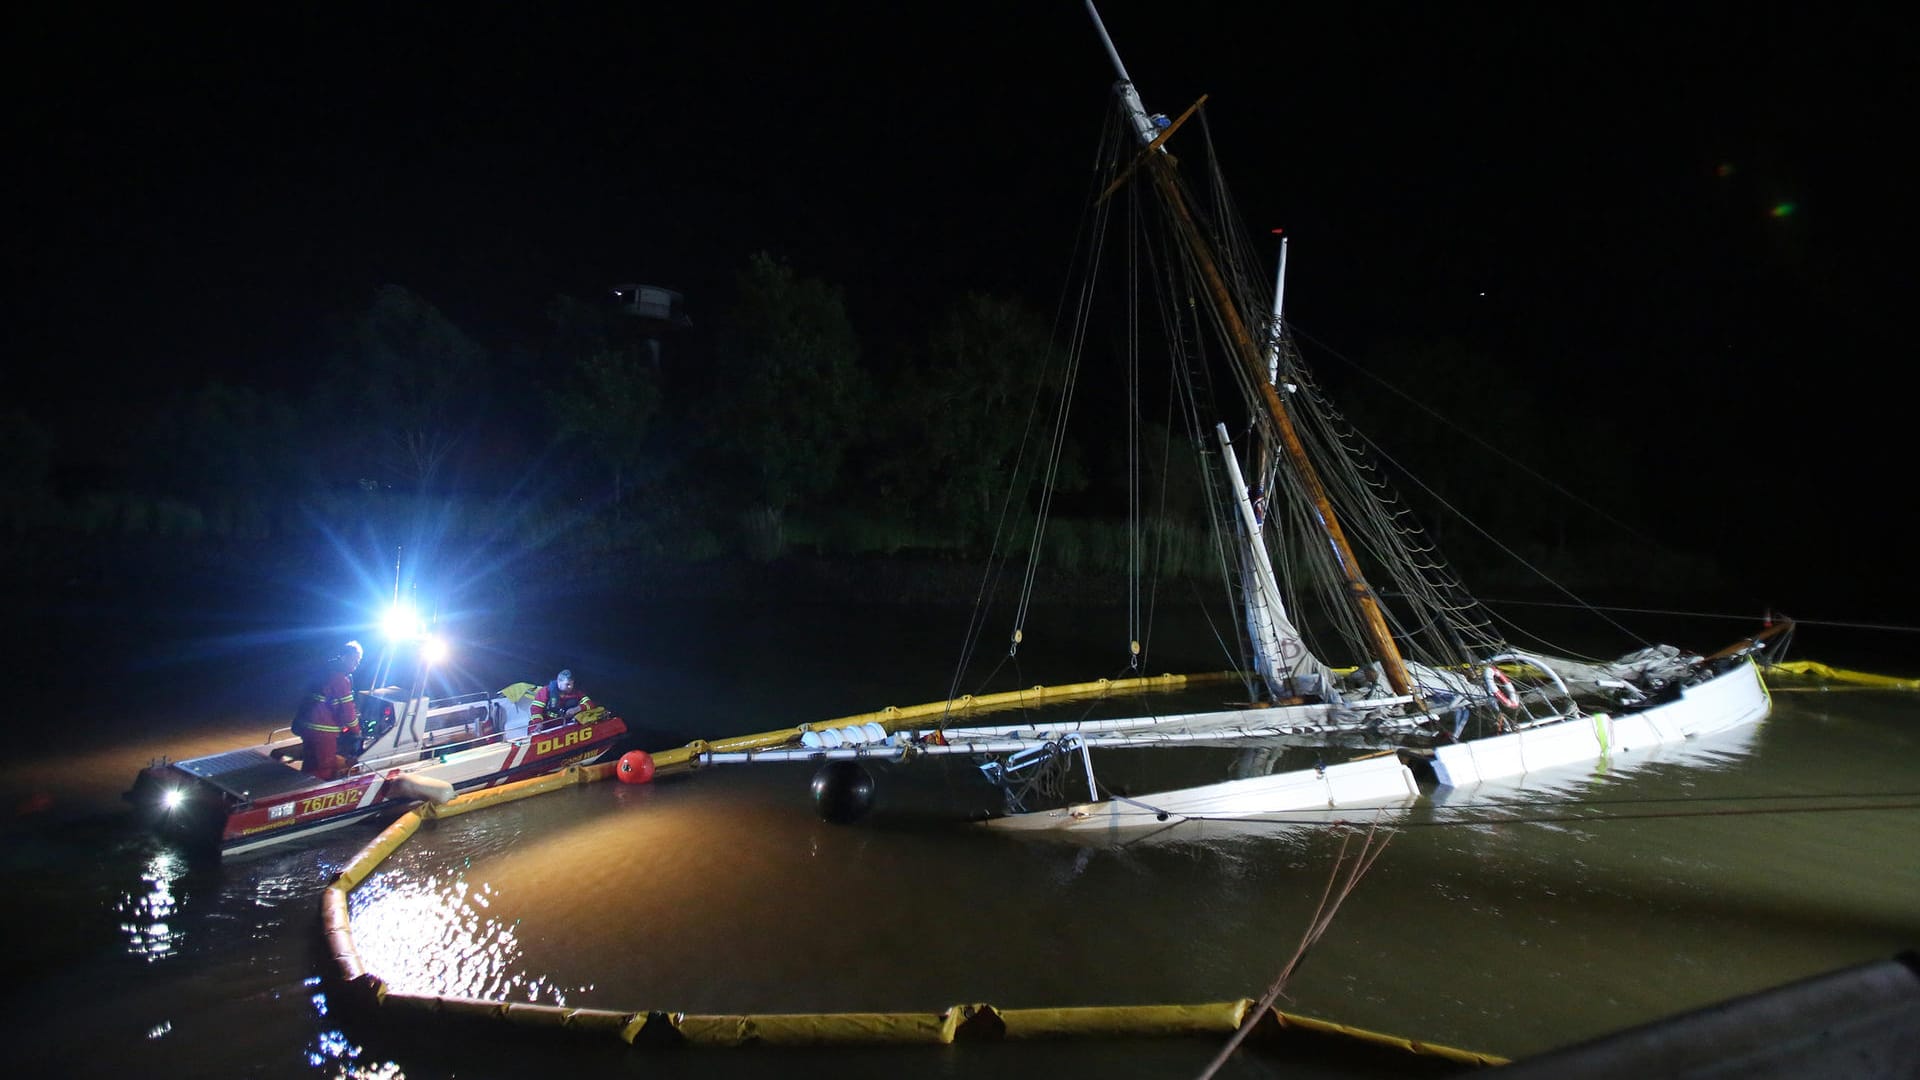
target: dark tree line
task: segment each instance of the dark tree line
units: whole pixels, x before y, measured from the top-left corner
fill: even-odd
[[[967,548],[1006,481],[999,473],[1023,429],[1032,385],[1044,366],[1046,328],[1017,302],[970,295],[959,300],[922,345],[878,364],[865,354],[841,290],[760,253],[738,272],[732,297],[686,328],[636,318],[617,301],[558,296],[546,306],[547,332],[541,340],[499,342],[467,332],[427,299],[399,285],[386,285],[339,327],[309,377],[284,388],[206,381],[130,408],[110,423],[72,432],[21,409],[7,417],[4,448],[24,497],[11,503],[6,529],[16,543],[70,535],[267,540],[376,513],[437,511],[480,531],[507,531],[525,542],[649,547],[661,555],[695,558],[737,550],[769,557],[796,543],[828,548]]]
[[[969,293],[930,315],[918,342],[876,344],[863,338],[840,288],[760,253],[739,270],[732,294],[687,326],[639,317],[612,298],[555,297],[546,305],[546,334],[535,341],[491,341],[460,327],[427,298],[390,284],[334,329],[323,360],[288,387],[191,384],[100,429],[72,430],[16,408],[0,431],[20,498],[9,502],[7,534],[14,545],[57,544],[76,536],[263,543],[360,528],[391,531],[428,519],[441,535],[692,561],[732,554],[767,560],[794,549],[853,554],[910,550],[972,556],[1026,542],[1049,438],[1046,401],[1062,379],[1045,320],[1020,300]],[[1422,411],[1478,416],[1497,443],[1531,450],[1534,464],[1614,506],[1631,501],[1633,462],[1616,430],[1592,416],[1575,421],[1469,351],[1444,342],[1401,342],[1381,354],[1412,396],[1362,394],[1351,415],[1429,485],[1408,492],[1415,502],[1456,507],[1547,561],[1586,545],[1570,503],[1551,509]],[[1095,443],[1113,424],[1082,417],[1055,464],[1054,489],[1080,495],[1047,535],[1056,562],[1110,568],[1126,558],[1124,465]],[[1196,448],[1186,435],[1147,417],[1148,508],[1180,523],[1158,526],[1155,544],[1171,571],[1207,566]]]

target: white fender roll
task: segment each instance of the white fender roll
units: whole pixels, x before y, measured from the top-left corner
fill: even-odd
[[[444,804],[454,797],[455,789],[451,783],[432,777],[407,775],[403,774],[391,782],[392,789],[403,798],[429,802],[437,805]]]

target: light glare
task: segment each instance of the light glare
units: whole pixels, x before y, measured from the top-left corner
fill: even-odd
[[[390,641],[406,641],[420,638],[425,632],[424,622],[416,609],[410,604],[403,602],[396,602],[388,611],[383,620],[383,632]]]

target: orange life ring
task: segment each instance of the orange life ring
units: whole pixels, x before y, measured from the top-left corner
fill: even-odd
[[[1498,704],[1507,709],[1517,708],[1519,704],[1517,691],[1512,681],[1504,672],[1490,664],[1486,669],[1485,683],[1490,694]]]

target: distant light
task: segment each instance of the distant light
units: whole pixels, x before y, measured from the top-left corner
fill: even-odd
[[[1484,297],[1488,294],[1484,291],[1481,291],[1477,294],[1481,297]]]
[[[1783,219],[1791,216],[1797,211],[1797,204],[1788,201],[1775,204],[1769,211],[1769,216],[1776,219]]]
[[[180,788],[169,788],[163,793],[161,801],[163,809],[170,811],[179,807],[185,801],[185,796]]]
[[[1735,166],[1731,163],[1720,163],[1715,170],[1715,176],[1722,178],[1727,178],[1734,174],[1735,170]]]
[[[406,602],[396,602],[388,611],[383,620],[383,632],[388,639],[394,641],[416,640],[425,634],[424,622],[415,608]]]
[[[424,639],[421,648],[421,654],[427,663],[436,664],[445,659],[449,653],[449,647],[445,640],[436,636],[429,636]]]

